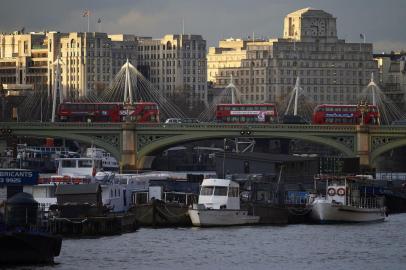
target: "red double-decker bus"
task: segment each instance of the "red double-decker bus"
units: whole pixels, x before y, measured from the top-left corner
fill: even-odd
[[[277,114],[276,105],[272,103],[265,104],[217,104],[216,118],[217,122],[228,123],[275,123],[277,120]]]
[[[58,116],[60,121],[73,122],[122,122],[126,120],[128,115],[132,121],[142,123],[159,122],[159,110],[157,104],[152,102],[141,102],[130,105],[116,102],[101,102],[97,103],[77,102],[66,102],[60,104],[58,108]]]
[[[364,124],[373,125],[379,125],[380,121],[380,115],[377,106],[372,105],[368,105],[363,117],[360,106],[356,105],[345,105],[327,104],[319,105],[314,109],[312,123],[315,124],[328,124],[337,125],[341,124],[352,125],[360,124],[363,118]]]

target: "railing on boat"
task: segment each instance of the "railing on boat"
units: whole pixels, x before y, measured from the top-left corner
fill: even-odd
[[[365,198],[361,198],[357,199],[355,198],[351,198],[348,200],[347,201],[347,205],[362,208],[367,208],[371,209],[374,208],[379,208],[384,207],[384,197],[367,197]]]

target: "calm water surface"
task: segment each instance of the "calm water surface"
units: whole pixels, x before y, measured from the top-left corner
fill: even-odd
[[[345,225],[292,225],[280,227],[271,226],[251,227],[216,228],[202,229],[196,228],[160,229],[141,229],[134,233],[119,236],[94,239],[70,240],[64,240],[61,255],[56,258],[57,265],[52,266],[38,267],[34,269],[87,269],[85,270],[101,269],[284,269],[406,269],[406,214],[390,216],[386,222],[371,224]],[[23,269],[33,269],[29,267]]]

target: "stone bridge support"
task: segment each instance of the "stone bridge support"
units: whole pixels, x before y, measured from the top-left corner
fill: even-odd
[[[135,170],[139,169],[138,166],[137,143],[136,125],[129,123],[124,123],[122,126],[122,137],[121,156],[120,165],[123,170]]]
[[[365,125],[358,125],[356,128],[356,154],[358,158],[359,156],[360,162],[360,166],[361,170],[363,169],[367,170],[371,169],[372,163],[371,165],[370,150],[370,140],[369,127]]]

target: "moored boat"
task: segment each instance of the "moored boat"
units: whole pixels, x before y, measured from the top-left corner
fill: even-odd
[[[358,222],[371,222],[384,221],[386,216],[386,209],[384,203],[384,197],[376,194],[373,187],[368,187],[357,178],[336,178],[334,179],[326,179],[326,184],[325,195],[312,195],[309,201],[311,205],[311,217],[315,222],[322,223]]]
[[[29,193],[20,192],[8,199],[4,205],[4,225],[0,217],[0,265],[11,264],[25,264],[48,263],[53,263],[55,257],[59,255],[61,249],[62,241],[61,237],[48,234],[40,231],[41,228],[37,225],[38,209],[38,204]]]
[[[259,222],[259,216],[249,215],[247,210],[240,210],[239,184],[233,181],[226,179],[204,179],[202,183],[197,206],[196,203],[188,212],[193,225],[202,227],[219,226],[228,226],[237,225],[256,224]]]
[[[199,185],[195,182],[189,182],[184,180],[166,179],[160,180],[149,180],[149,187],[143,191],[137,191],[133,193],[134,204],[132,212],[136,215],[136,220],[140,226],[169,227],[179,227],[190,226],[192,225],[188,214],[189,207],[197,201],[197,197]]]

